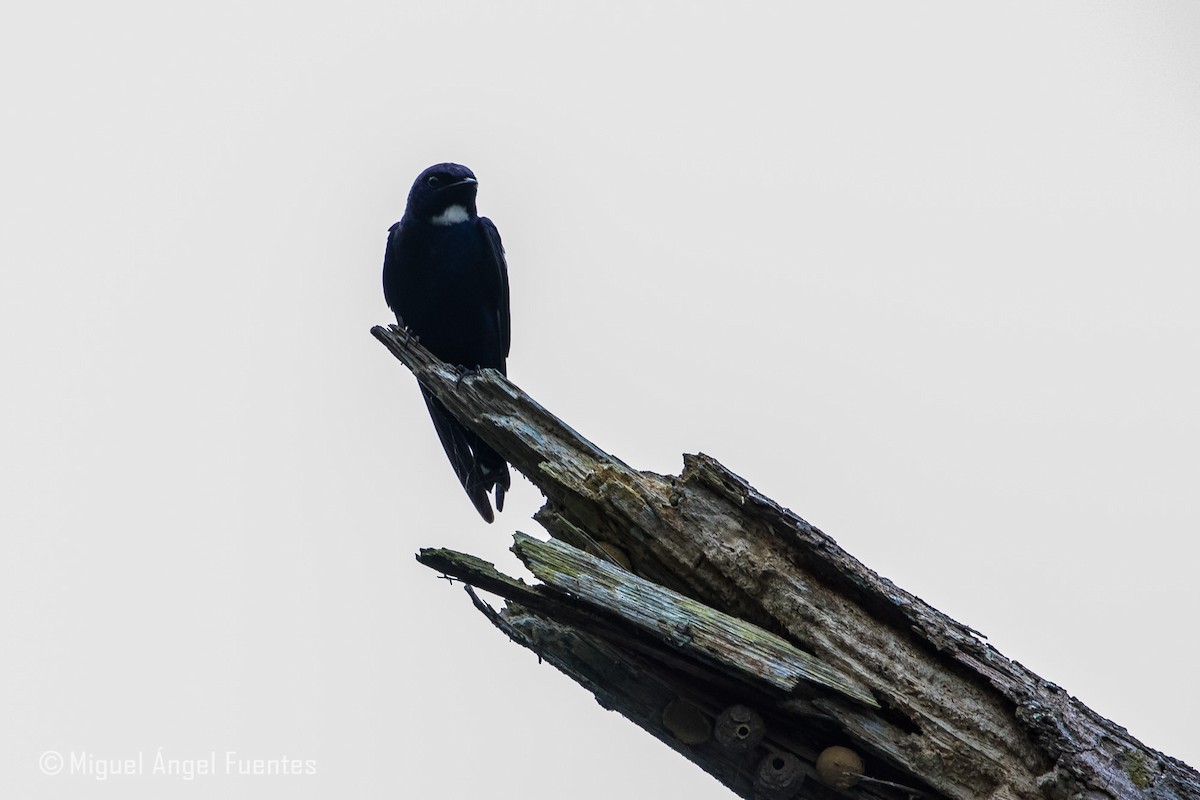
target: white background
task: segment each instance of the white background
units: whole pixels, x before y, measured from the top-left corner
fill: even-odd
[[[983,4],[389,3],[29,3],[8,10],[0,38],[2,122],[0,339],[3,343],[0,780],[13,798],[565,796],[725,798],[723,788],[492,629],[461,593],[412,561],[419,546],[455,546],[517,569],[507,549],[513,529],[535,532],[536,491],[520,477],[497,525],[482,524],[451,474],[411,377],[367,332],[389,318],[378,279],[386,234],[419,170],[441,159],[464,162],[481,178],[480,209],[497,222],[508,250],[513,296],[512,378],[599,445],[641,468],[677,473],[682,451],[706,451],[833,536],[850,552],[1164,752],[1199,765],[1195,561],[1199,513],[1200,7],[1192,3]],[[316,776],[44,776],[37,761],[45,750],[151,763],[159,747],[166,758],[314,759]]]

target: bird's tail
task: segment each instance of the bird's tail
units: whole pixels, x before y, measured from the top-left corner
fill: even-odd
[[[507,463],[496,451],[452,416],[442,404],[422,387],[422,393],[439,438],[455,472],[470,499],[484,520],[490,523],[495,519],[488,493],[495,488],[495,511],[502,511],[505,492],[510,488],[511,478]]]

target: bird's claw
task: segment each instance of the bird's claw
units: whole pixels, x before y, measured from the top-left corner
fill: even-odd
[[[403,344],[408,345],[411,343],[420,343],[420,338],[412,330],[409,326],[402,326],[401,331],[403,335]]]
[[[456,365],[457,374],[455,380],[455,388],[458,389],[462,380],[469,376],[479,372],[479,367],[469,368],[462,365]]]

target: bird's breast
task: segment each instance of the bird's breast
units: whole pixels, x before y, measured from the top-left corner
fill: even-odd
[[[386,287],[392,307],[429,350],[445,361],[470,367],[483,366],[503,367],[504,360],[498,330],[499,289],[493,252],[475,224],[455,224],[443,226],[422,225],[415,233],[410,231],[398,242],[395,262],[390,265],[391,287]]]

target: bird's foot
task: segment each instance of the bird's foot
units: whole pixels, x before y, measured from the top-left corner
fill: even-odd
[[[458,388],[462,380],[466,378],[467,376],[477,374],[480,369],[478,366],[473,368],[466,367],[462,365],[456,365],[455,370],[456,368],[457,373],[455,381],[455,387]]]
[[[419,337],[414,333],[410,327],[406,326],[402,326],[403,340],[403,344],[408,345],[411,343],[419,343],[420,341]]]

